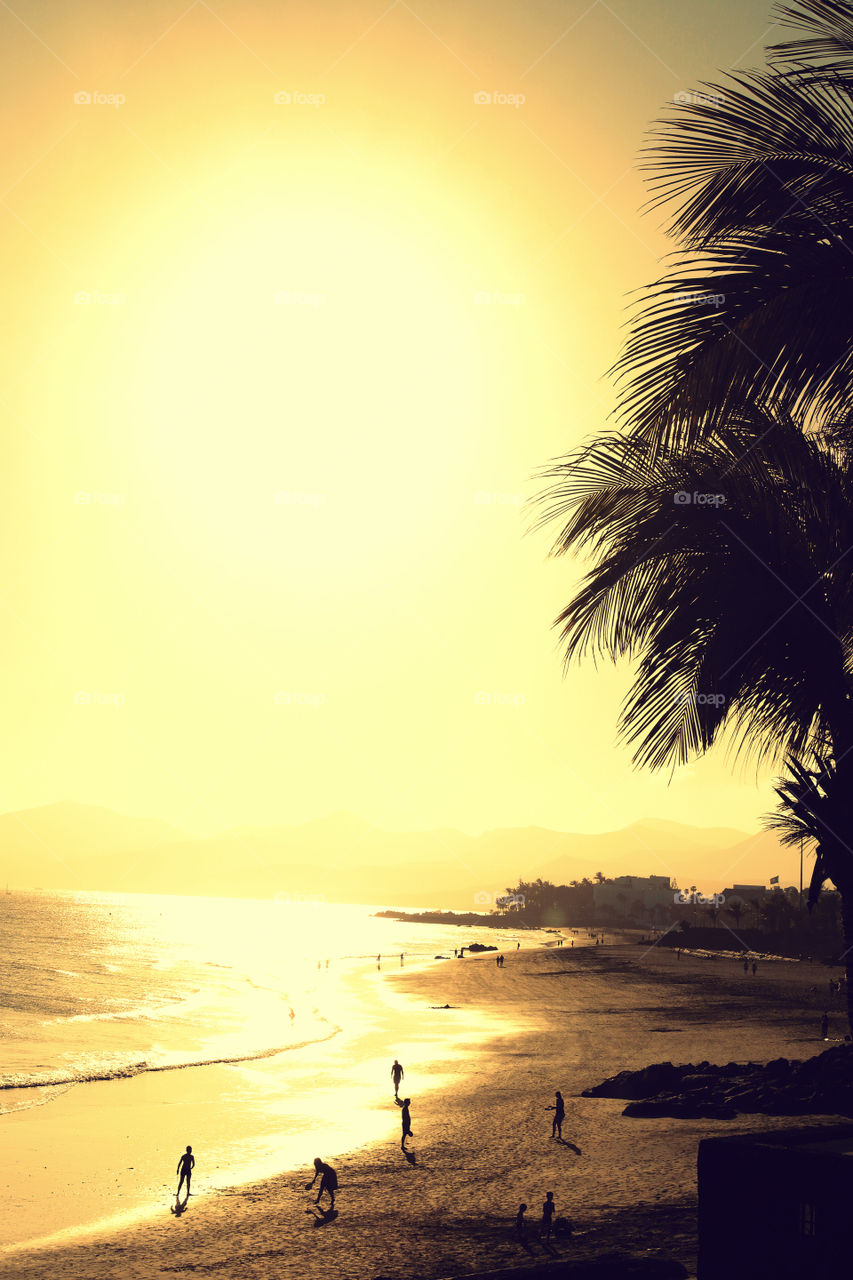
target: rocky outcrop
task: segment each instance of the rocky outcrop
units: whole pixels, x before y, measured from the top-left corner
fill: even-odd
[[[669,1062],[654,1064],[637,1071],[624,1071],[583,1092],[582,1096],[630,1099],[622,1114],[628,1116],[664,1116],[682,1118],[731,1118],[742,1113],[785,1115],[819,1114],[853,1116],[853,1046],[841,1045],[804,1061],[790,1061],[782,1057],[767,1063],[729,1063],[724,1066],[715,1066],[708,1063],[676,1065]]]

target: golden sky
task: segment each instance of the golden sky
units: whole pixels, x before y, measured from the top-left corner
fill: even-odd
[[[645,815],[750,828],[771,803],[767,780],[731,776],[721,753],[669,779],[634,773],[614,730],[627,673],[584,667],[563,680],[552,624],[578,569],[546,558],[547,536],[523,536],[535,470],[605,423],[613,397],[604,373],[618,351],[626,294],[654,277],[664,245],[655,216],[640,217],[644,192],[634,164],[647,124],[673,96],[722,68],[759,62],[771,0],[534,0],[530,2],[223,3],[21,2],[0,6],[3,57],[0,216],[5,309],[0,375],[3,411],[2,810],[67,798],[165,818],[198,833],[237,823],[295,822],[345,808],[392,829],[536,824],[574,830],[608,830]]]

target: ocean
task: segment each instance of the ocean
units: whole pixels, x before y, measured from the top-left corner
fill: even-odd
[[[291,902],[127,894],[18,892],[0,895],[0,1113],[44,1104],[72,1085],[154,1071],[174,1070],[207,1063],[250,1061],[330,1037],[341,1017],[336,979],[359,968],[394,967],[421,963],[476,940],[515,949],[516,935],[510,931],[410,924],[373,917],[377,907],[335,905],[322,902]],[[540,944],[548,935],[520,933],[522,945]]]

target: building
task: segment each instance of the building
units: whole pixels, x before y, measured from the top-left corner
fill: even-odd
[[[755,901],[760,901],[764,898],[768,891],[765,885],[735,884],[722,890],[722,896],[727,907],[736,903],[742,906],[745,911],[749,909]]]
[[[593,886],[593,900],[596,911],[603,907],[611,908],[619,917],[632,917],[640,915],[639,923],[647,923],[649,916],[655,907],[673,907],[675,889],[669,877],[658,875],[644,876],[620,876]]]
[[[800,1280],[849,1274],[853,1252],[853,1123],[710,1138],[700,1142],[698,1158],[699,1232],[698,1280],[753,1280],[764,1276],[779,1280]]]

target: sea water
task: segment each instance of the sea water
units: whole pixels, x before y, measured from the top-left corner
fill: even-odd
[[[329,1035],[328,1009],[323,1008],[329,975],[360,966],[387,967],[418,963],[476,940],[514,949],[517,936],[507,931],[413,924],[374,917],[376,908],[319,903],[147,895],[20,892],[0,896],[0,1112],[43,1103],[72,1084],[207,1063],[261,1058]],[[537,934],[520,934],[524,945],[544,940]]]

